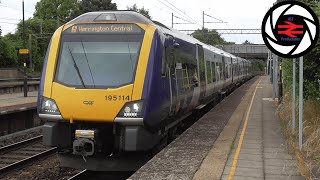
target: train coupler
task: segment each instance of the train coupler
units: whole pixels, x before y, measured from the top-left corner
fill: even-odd
[[[94,144],[94,137],[95,133],[94,130],[76,130],[75,133],[75,138],[76,138],[73,142],[73,154],[85,156],[91,156],[93,155],[95,151]]]

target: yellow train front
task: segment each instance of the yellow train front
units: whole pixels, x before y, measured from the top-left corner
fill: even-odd
[[[154,22],[137,13],[128,11],[112,11],[108,12],[93,12],[82,15],[56,30],[49,45],[44,63],[39,92],[38,111],[39,117],[45,121],[43,132],[45,145],[59,147],[59,156],[65,166],[80,167],[95,170],[132,170],[130,163],[135,164],[134,155],[122,155],[128,152],[144,152],[149,151],[166,142],[170,128],[174,127],[183,117],[198,106],[202,107],[220,93],[250,76],[249,63],[231,56],[225,57],[221,51],[205,45],[194,39],[173,31],[159,23]]]

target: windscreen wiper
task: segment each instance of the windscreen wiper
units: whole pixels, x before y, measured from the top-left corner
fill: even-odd
[[[81,44],[83,49],[84,55],[86,59],[86,60],[89,70],[92,80],[94,86],[95,88],[95,84],[91,69],[90,65],[89,64],[87,56],[85,50],[82,40],[81,39]]]
[[[83,79],[81,75],[78,67],[72,53],[69,46],[68,45],[68,49],[69,51],[71,56],[74,63],[74,66],[77,72],[82,84],[84,87],[85,89],[86,87],[83,80]]]

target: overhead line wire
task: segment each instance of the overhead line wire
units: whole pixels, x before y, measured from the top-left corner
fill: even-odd
[[[21,12],[22,10],[23,9],[14,8],[9,6],[3,5],[0,4],[1,7],[5,7],[8,8]],[[33,13],[29,11],[24,11],[27,13],[33,14]]]
[[[189,18],[187,19],[190,19],[194,22],[200,26],[201,26],[201,24],[192,18],[184,12],[171,3],[167,0],[163,0],[165,1],[172,6],[181,12],[187,17]]]
[[[199,23],[193,20],[191,19],[193,18],[188,17],[185,13],[181,13],[178,11],[174,9],[168,5],[163,2],[159,0],[156,0],[167,7],[180,15],[186,17],[188,20],[189,18],[191,22],[192,21],[193,24],[198,24],[200,27]]]
[[[219,19],[207,14],[203,14],[205,15],[212,18],[221,22],[225,22],[223,20]]]
[[[180,17],[174,15],[175,18],[176,16],[176,18],[190,23],[195,24],[189,20],[184,19]]]

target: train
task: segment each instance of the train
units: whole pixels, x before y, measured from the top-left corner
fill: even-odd
[[[153,21],[134,11],[104,11],[85,13],[58,28],[53,35],[49,44],[45,58],[39,91],[38,104],[38,116],[46,122],[43,126],[43,145],[58,147],[60,159],[65,160],[65,166],[78,167],[94,170],[102,170],[119,166],[127,166],[129,159],[135,152],[148,152],[166,143],[168,138],[183,119],[195,110],[200,109],[218,97],[222,96],[252,76],[252,65],[250,61],[225,52],[213,46],[205,44],[190,36],[168,27],[157,21]],[[125,157],[122,164],[115,161],[114,157]]]

